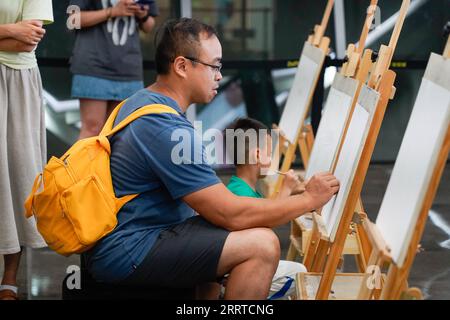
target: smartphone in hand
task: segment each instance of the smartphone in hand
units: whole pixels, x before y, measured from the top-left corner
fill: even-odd
[[[135,3],[140,5],[142,6],[147,5],[149,6],[153,4],[154,2],[154,0],[135,0]]]

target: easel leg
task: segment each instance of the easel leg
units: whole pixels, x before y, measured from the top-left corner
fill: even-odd
[[[361,224],[356,224],[356,231],[357,239],[359,244],[359,248],[360,252],[358,256],[359,263],[361,268],[361,272],[364,272],[366,270],[368,261],[369,261],[370,255],[372,250],[371,246],[370,241],[364,229]]]
[[[329,248],[329,244],[328,242],[321,239],[320,238],[318,246],[314,259],[311,269],[311,272],[321,272],[323,271],[326,260],[328,253]]]
[[[302,133],[301,137],[298,142],[299,147],[303,164],[303,165],[305,169],[308,167],[309,159],[309,150],[308,145],[306,139],[305,133]]]
[[[304,257],[303,263],[309,272],[312,267],[313,261],[315,257],[315,254],[317,250],[319,243],[320,239],[320,235],[317,227],[314,223],[313,227],[310,240],[308,245],[307,247],[308,249]]]
[[[314,136],[313,129],[311,125],[306,125],[305,129],[306,133],[306,143],[308,150],[308,159],[310,158],[310,154],[311,154],[314,143]]]
[[[292,242],[296,240],[292,238],[299,238],[302,236],[300,228],[296,223],[295,221],[291,221],[290,243],[286,259],[289,261],[295,261],[296,259],[299,254],[297,247],[293,244],[295,243]]]
[[[306,125],[304,128],[298,141],[299,148],[305,171],[309,165],[309,161],[311,154],[314,142],[314,137],[313,130],[311,125]]]
[[[295,247],[292,243],[289,246],[288,252],[287,255],[286,260],[291,261],[295,261],[298,255],[297,249]]]
[[[297,145],[295,143],[291,144],[290,144],[286,152],[284,160],[282,166],[280,170],[281,172],[285,172],[289,170],[290,169],[292,164],[295,159],[295,154]],[[284,175],[279,175],[275,186],[274,191],[271,197],[275,197],[277,195],[281,188],[284,179]]]
[[[358,215],[358,221],[354,223],[353,222],[354,230],[356,233],[356,237],[358,244],[359,254],[355,255],[356,264],[360,273],[364,273],[367,267],[367,263],[370,257],[371,251],[371,246],[370,241],[367,235],[365,230],[362,226],[362,221],[368,217],[364,212],[364,209],[362,203],[361,198],[359,198],[356,205],[355,210],[355,215]]]

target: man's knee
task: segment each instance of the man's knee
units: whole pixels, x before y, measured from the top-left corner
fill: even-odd
[[[218,275],[221,276],[227,273],[237,265],[253,259],[259,260],[258,263],[262,263],[273,266],[273,269],[277,267],[280,255],[280,244],[277,236],[271,229],[265,228],[254,228],[245,230],[232,232],[227,239],[219,262]]]
[[[271,229],[265,228],[259,228],[255,229],[255,233],[253,236],[253,246],[254,246],[253,250],[254,254],[265,260],[266,259],[278,263],[280,256],[280,243],[278,237]]]

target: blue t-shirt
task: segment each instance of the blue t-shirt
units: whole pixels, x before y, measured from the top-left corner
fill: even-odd
[[[201,137],[197,136],[192,125],[187,119],[173,99],[150,91],[146,89],[142,89],[128,99],[121,109],[116,120],[115,125],[134,111],[143,106],[156,103],[168,105],[181,114],[152,114],[141,117],[110,138],[111,148],[111,171],[114,189],[117,197],[139,193],[137,197],[125,205],[118,213],[118,224],[116,228],[85,254],[88,269],[97,281],[118,282],[129,276],[143,260],[154,244],[161,231],[169,227],[180,223],[193,216],[194,212],[181,198],[186,195],[221,182],[212,169],[207,163]],[[178,157],[172,161],[173,154],[183,159],[181,165]],[[181,151],[181,145],[191,147]]]

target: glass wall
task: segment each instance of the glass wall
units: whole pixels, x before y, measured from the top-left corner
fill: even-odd
[[[214,26],[218,31],[223,48],[224,76],[220,93],[210,105],[197,105],[197,119],[204,121],[204,128],[223,128],[236,117],[247,115],[257,118],[269,125],[277,122],[293,80],[295,69],[273,70],[262,64],[280,60],[296,61],[307,37],[315,25],[321,22],[327,0],[192,0],[192,14],[194,18]],[[407,18],[393,59],[402,61],[411,60],[427,60],[431,52],[442,52],[444,43],[442,29],[445,23],[450,20],[450,0],[427,0]],[[388,108],[373,159],[391,161],[395,159],[424,70],[413,70],[406,68],[397,71],[397,95]],[[48,33],[37,50],[38,57],[68,59],[71,54],[75,33],[66,28],[68,0],[53,1],[54,9],[55,23],[46,27]],[[41,72],[45,89],[60,101],[70,99],[71,76],[67,65],[62,67],[52,67],[41,65]],[[346,38],[348,43],[355,43],[359,38],[369,0],[344,0],[344,8],[346,28]],[[178,0],[157,0],[160,10],[160,15],[156,20],[158,26],[168,19],[179,16],[180,5]],[[400,9],[401,0],[379,0],[381,24]],[[141,33],[141,37],[144,60],[152,62],[154,55],[154,31],[150,34]],[[326,35],[331,38],[331,52],[335,51],[334,17],[332,13]],[[376,51],[382,44],[388,44],[392,29],[369,46]],[[148,68],[145,71],[145,84],[151,83],[155,77],[155,71]],[[333,77],[332,72],[327,72],[326,77],[330,83]],[[244,64],[257,61],[259,65],[251,67]],[[241,68],[231,62],[243,63]]]
[[[275,8],[275,0],[192,0],[192,17],[212,25],[216,28],[223,46],[224,59],[229,60],[242,60],[269,59],[273,58],[273,28]]]

